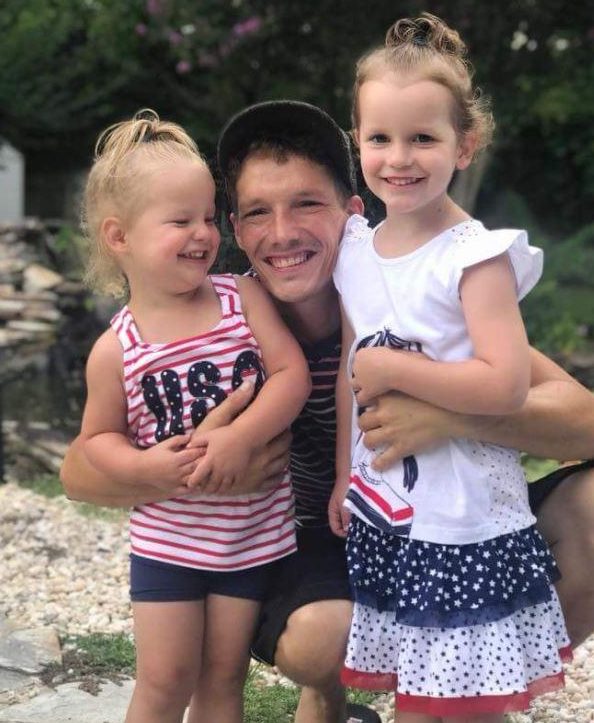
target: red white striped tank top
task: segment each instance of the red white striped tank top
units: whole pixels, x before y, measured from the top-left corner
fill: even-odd
[[[144,344],[128,307],[121,309],[110,322],[123,348],[124,384],[128,407],[128,433],[138,447],[148,447],[173,435],[190,431],[247,376],[254,378],[257,390],[265,380],[260,350],[242,312],[240,295],[233,275],[214,275],[209,278],[220,299],[222,318],[212,330],[194,337],[164,344]],[[193,495],[135,507],[131,512],[130,523],[131,551],[138,555],[193,568],[222,571],[243,569],[271,562],[296,550],[290,480],[288,472],[279,486],[271,491],[241,496]]]

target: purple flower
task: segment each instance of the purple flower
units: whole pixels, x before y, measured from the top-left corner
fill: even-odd
[[[177,31],[169,31],[168,35],[168,39],[171,45],[175,46],[179,45],[182,41],[183,37],[181,33]]]
[[[151,15],[157,15],[161,14],[162,10],[162,4],[161,0],[147,0],[146,4],[146,8],[147,12]]]
[[[181,60],[176,64],[175,69],[178,74],[186,74],[190,72],[192,68],[191,63],[187,60]]]
[[[244,21],[235,24],[232,29],[232,34],[239,37],[256,33],[262,27],[262,21],[260,17],[256,16],[252,16]]]
[[[135,31],[137,35],[141,36],[145,36],[147,34],[148,30],[147,26],[143,23],[138,23],[135,27]]]

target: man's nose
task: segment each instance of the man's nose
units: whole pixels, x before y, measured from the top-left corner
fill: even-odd
[[[296,235],[295,225],[293,216],[289,210],[279,210],[274,212],[272,225],[273,241],[281,243],[290,241],[297,236]]]

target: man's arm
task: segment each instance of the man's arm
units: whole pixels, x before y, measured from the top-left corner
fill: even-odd
[[[594,458],[594,395],[553,362],[538,351],[531,349],[531,387],[525,403],[519,411],[507,416],[479,416],[456,414],[399,394],[387,394],[375,401],[375,405],[359,418],[366,446],[371,449],[385,446],[385,450],[376,460],[379,470],[388,467],[394,460],[429,447],[451,437],[463,437],[517,449],[537,457],[553,458],[562,461]]]
[[[145,484],[132,485],[119,483],[107,477],[91,465],[84,451],[82,439],[78,436],[68,449],[60,471],[60,478],[66,494],[70,499],[108,507],[130,507],[136,505],[160,501],[170,496],[162,490]],[[253,491],[275,483],[288,464],[288,452],[291,436],[287,433],[278,437],[254,455],[244,481],[246,489],[235,492]],[[247,405],[251,399],[254,389],[250,384],[237,389],[218,407],[210,412],[199,428],[200,433],[229,424]]]
[[[92,466],[85,453],[83,440],[79,435],[71,444],[62,463],[60,471],[60,478],[66,495],[69,499],[107,507],[130,507],[136,505],[160,501],[170,496],[161,489],[147,485],[137,485],[123,484],[110,479]]]

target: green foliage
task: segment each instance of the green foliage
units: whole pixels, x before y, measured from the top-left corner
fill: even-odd
[[[566,233],[590,220],[590,198],[594,191],[594,136],[591,127],[594,105],[593,31],[588,3],[573,4],[569,13],[564,0],[512,0],[503,13],[496,3],[477,4],[475,0],[433,0],[429,5],[419,0],[358,4],[321,0],[280,3],[269,0],[245,0],[223,3],[218,0],[74,0],[4,0],[0,8],[0,134],[28,153],[29,165],[83,166],[90,158],[93,140],[102,127],[148,105],[188,126],[209,158],[213,158],[216,136],[226,118],[247,104],[273,97],[293,97],[321,104],[345,127],[349,126],[351,86],[355,59],[368,48],[382,42],[386,28],[398,17],[428,10],[442,16],[461,32],[468,45],[479,85],[492,96],[499,128],[493,160],[485,181],[488,196],[503,188],[521,189],[534,209],[555,233]]]
[[[542,279],[522,302],[522,311],[531,343],[548,355],[568,354],[582,347],[593,323],[594,315],[594,278],[592,274],[594,267],[594,224],[588,224],[563,241],[554,241],[544,232],[542,223],[534,214],[523,197],[510,191],[503,191],[498,194],[490,209],[483,218],[488,227],[502,226],[528,229],[530,243],[544,249],[544,269]]]
[[[46,473],[33,476],[26,479],[19,479],[18,485],[51,499],[52,498],[60,497],[64,495],[64,490],[58,476],[50,473]],[[127,510],[116,508],[106,508],[86,503],[73,501],[72,503],[80,514],[90,517],[114,521],[121,521],[127,518],[128,514]]]
[[[548,474],[558,468],[559,465],[557,461],[553,460],[535,458],[525,455],[522,459],[522,464],[527,478],[529,482],[536,480]]]
[[[52,250],[55,257],[55,262],[57,267],[61,273],[71,278],[82,279],[84,273],[86,261],[88,257],[88,250],[87,241],[78,228],[69,224],[65,224],[60,227],[52,238]]]
[[[584,346],[584,337],[591,333],[594,316],[594,278],[591,273],[594,268],[594,224],[590,224],[562,242],[552,243],[545,239],[534,241],[545,248],[545,268],[542,280],[523,302],[523,309],[529,335],[538,348],[548,354],[568,354]]]
[[[555,280],[541,281],[522,303],[522,310],[529,339],[534,346],[547,355],[554,355],[559,353],[568,354],[578,349],[582,341],[576,321],[568,309],[563,307],[559,302],[559,287]]]
[[[48,473],[46,474],[40,474],[24,481],[19,481],[19,485],[46,497],[51,498],[62,496],[64,493],[61,483],[57,475]]]
[[[297,705],[301,689],[292,685],[285,685],[281,684],[267,685],[262,675],[260,664],[251,666],[244,692],[245,700],[245,723],[280,723],[284,721],[291,721]],[[368,705],[377,697],[368,692],[349,690],[346,697],[350,702]]]
[[[136,659],[134,643],[129,636],[122,634],[113,635],[94,633],[87,636],[73,636],[68,638],[66,642],[74,647],[85,662],[86,672],[91,673],[103,674],[116,672],[133,674]]]
[[[267,686],[261,675],[258,666],[253,666],[250,670],[244,691],[244,702],[245,710],[244,717],[247,723],[268,723],[272,721],[291,721],[299,698],[299,689],[292,686],[279,685]]]

